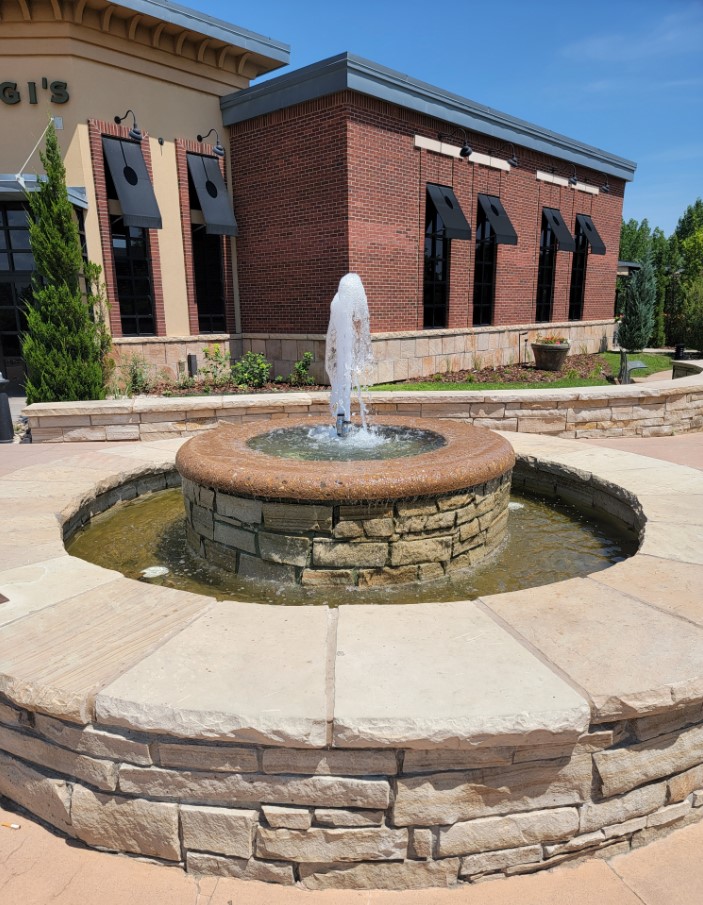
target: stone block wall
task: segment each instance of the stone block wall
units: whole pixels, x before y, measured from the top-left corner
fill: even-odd
[[[311,888],[407,888],[457,885],[490,876],[531,872],[583,857],[611,856],[646,843],[703,816],[703,709],[700,703],[657,715],[593,726],[573,745],[504,746],[463,749],[301,749],[192,741],[164,735],[148,735],[98,723],[79,725],[17,707],[0,697],[0,793],[60,831],[95,847],[146,856],[184,867],[189,871]]]
[[[368,372],[368,385],[399,381],[462,369],[504,366],[534,359],[529,344],[540,333],[555,332],[570,338],[573,354],[596,353],[612,347],[614,323],[609,319],[586,322],[557,322],[546,325],[522,324],[503,326],[439,330],[418,330],[401,333],[375,333],[371,338],[375,362]],[[272,377],[287,377],[306,351],[314,354],[310,372],[316,382],[324,386],[329,382],[324,368],[325,354],[325,334],[281,334],[262,332],[258,333],[197,335],[182,337],[151,337],[114,339],[114,356],[118,366],[133,356],[143,357],[155,376],[167,376],[174,380],[189,353],[197,354],[199,366],[204,363],[203,349],[216,343],[229,350],[233,361],[250,351],[263,354],[272,365]]]
[[[703,378],[700,374],[673,381],[617,386],[527,391],[381,392],[369,394],[370,414],[459,419],[497,430],[547,434],[567,438],[647,436],[665,436],[703,429]],[[140,397],[91,402],[34,404],[26,409],[33,442],[64,442],[98,440],[155,440],[190,436],[213,427],[220,421],[240,422],[258,420],[272,421],[305,415],[330,418],[327,392],[282,394],[156,398]]]
[[[281,502],[242,498],[185,479],[183,483],[188,543],[193,551],[218,566],[245,577],[313,586],[337,585],[366,587],[387,584],[403,584],[440,578],[451,571],[474,566],[499,545],[506,531],[511,471],[502,476],[468,489],[430,499],[395,500],[381,503]]]

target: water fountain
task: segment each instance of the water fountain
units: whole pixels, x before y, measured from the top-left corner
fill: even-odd
[[[331,381],[330,405],[334,426],[302,418],[273,430],[258,423],[226,424],[191,439],[179,450],[176,463],[183,481],[188,541],[192,550],[213,563],[245,577],[314,586],[404,583],[432,580],[477,564],[500,544],[505,532],[514,454],[509,443],[494,432],[460,422],[437,423],[417,418],[375,418],[372,427],[367,426],[361,391],[364,370],[371,359],[368,308],[362,282],[356,273],[345,275],[332,302],[325,364]],[[359,401],[358,425],[352,422],[352,392]]]
[[[63,646],[47,648],[45,610],[38,614],[34,663],[42,678],[34,685],[26,679],[25,638],[18,647],[18,677],[4,683],[19,708],[15,736],[17,799],[44,817],[89,845],[182,863],[189,871],[319,888],[450,886],[515,869],[542,869],[620,840],[690,816],[689,794],[700,783],[699,760],[690,756],[700,714],[700,683],[688,680],[701,659],[693,625],[659,612],[661,599],[627,570],[613,584],[581,579],[514,593],[437,603],[435,577],[463,569],[501,542],[513,450],[496,434],[453,421],[377,418],[368,430],[353,422],[351,390],[332,395],[334,425],[310,420],[222,425],[185,443],[179,453],[191,546],[212,560],[246,576],[322,585],[340,583],[342,602],[364,595],[345,591],[348,584],[398,583],[403,606],[275,607],[227,596],[222,603],[147,584],[108,591],[98,598],[46,609],[66,621]],[[517,433],[514,438],[522,457],[514,479],[529,490],[585,501],[594,512],[610,512],[639,531],[646,518],[638,499],[616,482],[624,467],[605,454],[559,442],[543,462],[546,440]],[[179,482],[160,448],[140,450],[140,467],[106,481],[96,469],[94,496],[83,492],[75,512],[53,495],[46,505],[79,524],[116,501]],[[651,738],[653,719],[666,745],[684,753],[647,776],[620,767]],[[631,681],[616,667],[623,644],[631,664],[641,660],[633,624],[672,642],[650,645],[651,658]],[[75,630],[76,614],[87,619],[96,607],[97,649],[70,650],[68,671],[64,647],[87,636]],[[625,483],[652,481],[639,459],[624,468]],[[429,591],[431,602],[409,607],[408,580]],[[660,557],[670,523],[649,542]],[[105,604],[118,617],[117,631],[105,631]],[[86,658],[91,665],[81,693],[74,688]],[[48,777],[24,764],[36,758],[51,768]],[[557,539],[538,558],[559,559]],[[130,548],[138,530],[128,514]],[[111,455],[102,467],[108,480],[114,468]],[[60,806],[70,785],[70,811]],[[661,505],[656,484],[650,506]],[[691,475],[675,485],[689,490]]]

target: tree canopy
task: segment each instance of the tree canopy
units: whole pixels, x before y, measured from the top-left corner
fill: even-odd
[[[685,209],[672,234],[668,238],[660,228],[651,229],[647,218],[640,221],[633,219],[622,222],[619,259],[643,263],[650,255],[656,296],[654,319],[648,344],[658,346],[686,343],[699,350],[703,333],[698,325],[703,324],[703,311],[699,310],[701,306],[701,285],[703,281],[703,200],[699,198]],[[616,313],[624,314],[629,284],[628,279],[618,278],[616,304]]]

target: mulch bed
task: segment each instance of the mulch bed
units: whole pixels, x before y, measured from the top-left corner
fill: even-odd
[[[567,377],[586,379],[592,377],[595,371],[600,371],[605,378],[613,377],[612,371],[608,363],[598,355],[588,354],[568,356],[562,371],[539,370],[532,364],[514,364],[494,368],[468,369],[404,381],[405,384],[425,383],[433,380],[444,383],[505,383],[548,384]]]
[[[399,382],[397,386],[429,382],[435,379],[439,382],[448,383],[504,383],[549,384],[566,377],[590,378],[596,369],[600,370],[606,378],[613,376],[609,365],[598,355],[583,354],[570,356],[560,372],[538,370],[531,364],[516,364],[493,368],[471,369],[439,374],[434,377],[425,377]],[[192,387],[180,388],[168,383],[155,384],[150,390],[149,395],[179,397],[199,395],[224,395],[301,392],[321,390],[329,390],[328,386],[321,385],[297,386],[282,382],[271,382],[260,388],[241,387],[231,383],[215,387],[201,384]]]

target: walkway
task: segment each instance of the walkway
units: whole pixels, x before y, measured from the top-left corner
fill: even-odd
[[[0,902],[21,905],[142,905],[298,905],[498,905],[694,905],[703,902],[703,860],[699,857],[703,842],[703,823],[688,826],[649,846],[607,861],[594,859],[529,876],[516,876],[457,889],[431,889],[403,892],[363,891],[313,892],[213,877],[196,878],[177,869],[89,850],[72,840],[61,838],[18,812],[0,807]],[[595,440],[588,443],[616,448],[703,469],[703,432],[666,438]],[[33,446],[12,444],[0,447],[0,476],[28,464],[52,463],[61,458],[96,449],[96,443]],[[16,831],[5,824],[20,824]]]

